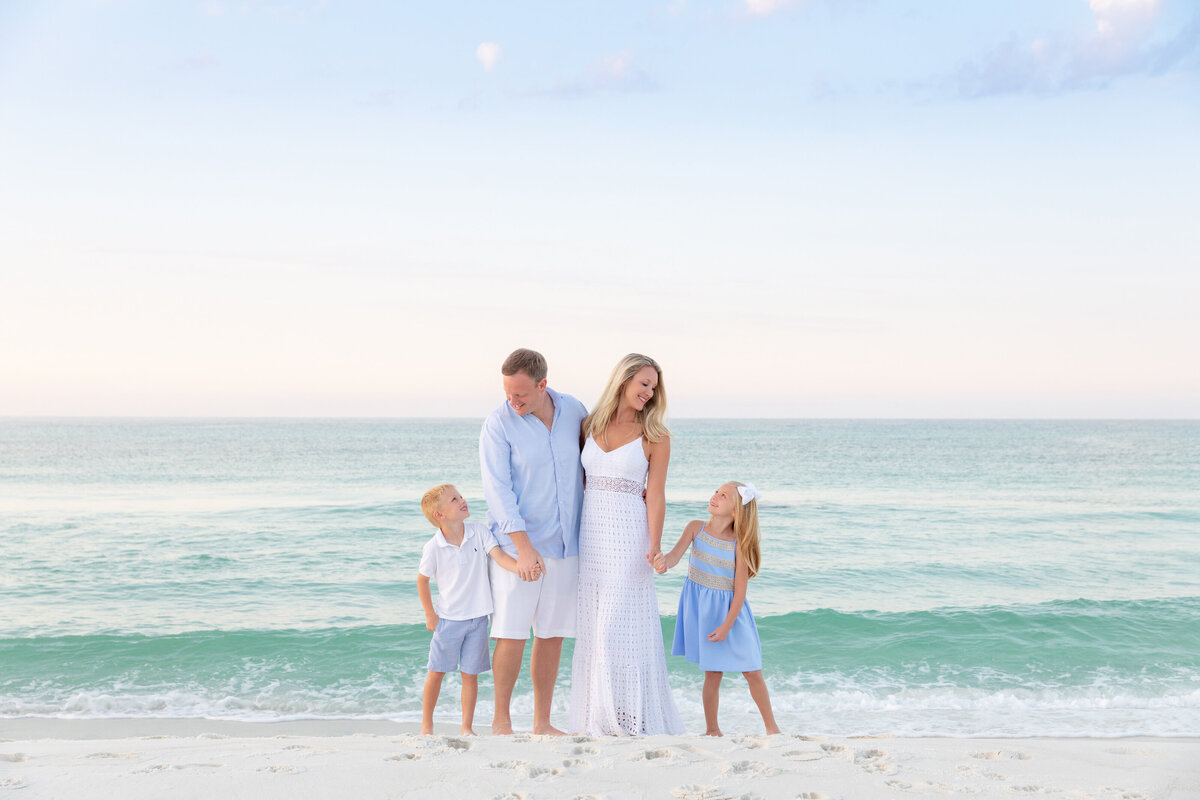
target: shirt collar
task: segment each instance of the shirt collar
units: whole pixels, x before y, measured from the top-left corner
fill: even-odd
[[[445,538],[441,530],[437,528],[435,539],[439,547],[452,548],[461,547],[449,543]],[[473,538],[472,524],[464,523],[464,534],[462,546],[466,545],[467,541]]]

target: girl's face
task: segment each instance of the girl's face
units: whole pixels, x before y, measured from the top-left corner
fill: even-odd
[[[709,513],[714,516],[732,517],[740,501],[736,487],[731,484],[725,484],[715,491],[708,505]]]
[[[637,411],[643,410],[653,397],[655,389],[658,384],[658,372],[653,366],[644,366],[626,383],[622,393],[623,401]]]

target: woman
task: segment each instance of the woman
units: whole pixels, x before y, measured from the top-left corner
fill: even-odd
[[[629,354],[616,366],[598,404],[582,425],[585,489],[580,529],[578,611],[572,674],[570,730],[591,735],[634,735],[684,732],[669,686],[651,561],[659,554],[665,510],[665,482],[670,453],[670,434],[665,425],[666,397],[659,364],[644,355]]]

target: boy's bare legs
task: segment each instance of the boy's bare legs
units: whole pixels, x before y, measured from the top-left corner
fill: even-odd
[[[476,735],[473,729],[473,720],[478,692],[478,675],[461,672],[462,688],[461,694],[462,718],[461,733],[465,735]]]
[[[719,737],[724,736],[719,728],[718,720],[719,691],[723,672],[706,671],[702,695],[706,726],[705,735]]]
[[[427,735],[433,733],[433,712],[437,702],[445,673],[432,671],[428,671],[424,686],[422,715],[422,726],[421,733]]]
[[[550,717],[554,688],[560,665],[563,637],[535,638],[531,656],[531,674],[534,690],[534,709],[533,734],[564,735],[566,733],[550,725]]]
[[[494,710],[492,735],[507,735],[513,733],[511,722],[510,709],[511,698],[519,672],[525,644],[525,639],[497,639],[493,654]]]
[[[747,680],[751,696],[757,705],[764,722],[767,735],[779,734],[780,730],[775,721],[769,698],[768,690],[760,670],[751,672],[744,672],[743,675]]]

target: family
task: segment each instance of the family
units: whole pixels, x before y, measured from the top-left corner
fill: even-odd
[[[669,686],[653,576],[676,566],[690,546],[689,573],[681,595],[672,652],[704,669],[703,703],[707,735],[721,736],[717,718],[719,685],[724,671],[743,672],[768,733],[778,733],[761,667],[761,651],[755,623],[745,599],[748,579],[757,573],[760,558],[756,488],[733,481],[717,488],[708,505],[709,521],[692,521],[668,554],[661,547],[670,446],[662,370],[652,358],[632,353],[618,363],[591,414],[576,398],[548,388],[546,359],[534,350],[518,349],[500,367],[506,400],[485,419],[480,436],[480,461],[489,523],[468,522],[469,506],[452,484],[438,485],[422,497],[422,511],[438,531],[423,548],[417,588],[433,636],[424,693],[422,733],[433,733],[433,712],[446,672],[462,674],[462,733],[472,734],[479,673],[489,670],[489,636],[496,641],[490,660],[494,683],[493,735],[513,733],[510,705],[531,628],[534,636],[530,669],[534,692],[533,733],[559,735],[550,718],[564,637],[574,638],[568,729],[588,735],[682,734],[683,726]],[[438,601],[435,609],[430,581],[437,585]]]

